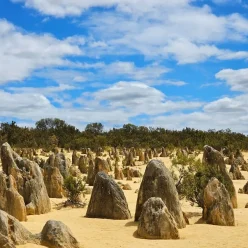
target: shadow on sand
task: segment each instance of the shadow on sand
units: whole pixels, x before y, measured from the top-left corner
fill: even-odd
[[[138,226],[138,222],[132,221],[128,222],[125,224],[125,227],[136,226],[137,227]]]
[[[185,214],[187,217],[187,218],[191,219],[189,218],[196,217],[201,217],[202,215],[202,213],[196,212],[185,212]]]
[[[138,239],[142,239],[138,234],[137,230],[133,233],[133,237]]]
[[[202,218],[201,218],[196,222],[193,224],[206,224],[206,221]]]

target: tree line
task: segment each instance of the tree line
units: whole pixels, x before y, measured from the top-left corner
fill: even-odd
[[[56,147],[76,149],[87,148],[95,149],[98,147],[119,147],[156,148],[165,147],[169,149],[187,147],[190,149],[201,149],[207,144],[219,150],[223,147],[227,147],[231,150],[239,149],[248,150],[248,136],[237,132],[233,132],[229,129],[223,130],[212,130],[204,131],[191,128],[186,128],[182,130],[169,130],[162,128],[158,128],[142,126],[138,126],[131,124],[124,124],[122,128],[115,128],[105,131],[102,123],[89,123],[84,130],[80,130],[62,120],[58,119],[47,118],[37,121],[34,128],[24,127],[18,126],[16,122],[12,121],[11,123],[6,122],[0,123],[0,144],[7,141],[12,147],[29,148],[41,148],[50,150]]]

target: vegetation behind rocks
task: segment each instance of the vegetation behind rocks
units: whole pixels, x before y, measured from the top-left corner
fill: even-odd
[[[203,208],[204,203],[203,202],[203,198],[204,190],[211,178],[215,177],[224,185],[229,192],[231,192],[231,186],[228,181],[225,180],[225,178],[221,172],[217,170],[217,167],[213,166],[209,166],[193,155],[189,156],[186,156],[182,154],[179,154],[172,159],[172,166],[171,171],[174,179],[176,183],[176,185],[180,198],[185,198],[190,201],[192,205],[196,203],[198,206]],[[174,171],[179,171],[179,174],[178,174]]]
[[[127,147],[158,148],[165,147],[168,149],[172,149],[176,147],[187,147],[190,149],[201,149],[206,143],[218,150],[225,145],[230,151],[238,148],[248,150],[248,137],[244,134],[232,132],[230,129],[222,130],[213,130],[203,131],[190,128],[186,128],[180,131],[174,130],[167,130],[163,128],[156,128],[152,127],[138,126],[131,124],[126,124],[119,128],[113,128],[107,131],[104,128],[103,124],[99,123],[89,123],[84,130],[80,130],[62,120],[55,118],[56,119],[47,118],[36,122],[35,128],[24,127],[20,127],[13,121],[10,123],[5,122],[0,124],[0,144],[7,142],[14,147],[24,147],[41,148],[50,150],[57,146],[63,148],[79,149],[86,147],[95,150],[99,147]]]

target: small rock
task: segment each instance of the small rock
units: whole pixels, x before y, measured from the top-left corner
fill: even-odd
[[[243,190],[244,195],[245,194],[248,194],[248,182],[244,185]]]
[[[123,190],[132,190],[131,186],[128,184],[124,184],[123,186]]]
[[[244,194],[244,193],[243,189],[239,188],[238,193],[243,194]]]
[[[78,242],[71,232],[71,230],[63,223],[59,221],[50,220],[48,221],[47,221],[40,235],[41,243],[41,244],[50,248],[80,248],[80,246]]]

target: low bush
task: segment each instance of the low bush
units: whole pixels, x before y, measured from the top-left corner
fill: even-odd
[[[64,188],[67,194],[68,201],[69,201],[74,204],[75,204],[81,201],[80,199],[80,195],[84,193],[85,188],[85,184],[83,180],[79,177],[74,177],[71,175],[69,175],[64,181]]]

